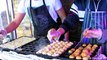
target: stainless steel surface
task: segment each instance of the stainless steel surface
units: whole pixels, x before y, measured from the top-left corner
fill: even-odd
[[[13,49],[13,50],[17,48],[26,44],[35,40],[35,38],[26,37],[23,37],[16,39],[7,43],[3,44],[0,45],[0,47],[4,48]]]

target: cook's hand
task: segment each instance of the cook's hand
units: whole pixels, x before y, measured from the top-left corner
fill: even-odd
[[[3,40],[3,37],[1,29],[0,32],[0,41]]]
[[[88,38],[96,38],[100,39],[102,36],[102,30],[100,29],[96,29],[88,30],[90,29],[85,29],[83,33],[84,36]]]
[[[3,40],[6,35],[7,35],[7,31],[5,30],[1,30],[0,28],[0,40]]]
[[[48,38],[51,43],[52,41],[54,38],[53,38],[56,31],[53,27],[52,29],[49,30],[47,35],[47,39]]]
[[[47,35],[47,39],[48,38],[50,42],[55,42],[53,41],[59,40],[60,36],[60,33],[53,28],[49,30]]]
[[[3,40],[3,36],[4,35],[0,34],[0,40]]]

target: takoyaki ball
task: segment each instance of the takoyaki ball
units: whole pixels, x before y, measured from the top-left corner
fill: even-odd
[[[89,58],[87,57],[82,57],[82,60],[89,60]]]
[[[76,50],[73,48],[69,50],[68,53],[72,53]]]
[[[45,55],[48,53],[46,51],[42,51],[42,54]]]
[[[50,46],[46,47],[43,49],[50,50],[53,48]]]
[[[63,41],[59,41],[61,42],[59,43],[64,45],[65,43]]]
[[[94,44],[93,47],[96,48],[99,46],[96,44]]]
[[[61,48],[65,47],[65,45],[60,45],[60,49]]]
[[[64,51],[68,49],[65,47],[62,48]]]
[[[70,54],[74,52],[76,50],[73,48],[69,50],[68,53],[70,53]]]
[[[64,52],[64,50],[63,49],[59,49],[59,52]]]
[[[55,49],[57,47],[55,46],[51,46],[52,49]]]
[[[79,56],[81,54],[77,52],[74,52],[73,55],[75,56]]]
[[[65,42],[65,44],[69,44],[69,42]]]
[[[75,48],[72,48],[72,49],[67,52],[69,53],[73,53],[75,50]]]
[[[49,51],[50,51],[48,47],[46,47],[42,50]]]
[[[54,46],[52,46],[52,49],[56,49],[56,47]]]
[[[88,49],[84,49],[83,48],[82,53],[84,53],[88,54],[89,53]]]
[[[70,49],[73,51],[75,51],[75,48]]]
[[[93,53],[94,51],[95,50],[91,50],[90,53]]]
[[[48,47],[49,52],[51,49],[52,51],[52,47]]]
[[[60,55],[57,53],[52,54],[53,57],[56,57]]]
[[[87,44],[82,44],[83,47],[87,46],[85,45]]]
[[[60,46],[55,47],[58,49],[60,49]]]
[[[68,43],[68,45],[67,43],[68,47],[72,46],[72,43]]]
[[[69,46],[66,44],[64,47],[67,49]]]
[[[94,52],[96,48],[92,48],[90,52],[93,53]]]
[[[65,43],[62,41],[60,41],[60,43]]]
[[[69,55],[70,54],[74,52],[71,50],[68,51]]]
[[[83,57],[87,57],[87,53],[83,53],[82,51],[81,56]]]
[[[92,48],[89,46],[87,46],[86,49],[90,51],[91,51]]]
[[[50,51],[53,52],[53,53],[57,51],[53,49]]]
[[[62,52],[61,51],[57,51],[54,53],[60,55]]]
[[[70,59],[74,59],[76,57],[74,55],[70,55],[69,57]]]
[[[60,41],[59,43],[58,41],[57,45],[61,45]]]
[[[50,51],[46,53],[47,55],[52,56],[53,52]]]
[[[75,55],[73,56],[78,56],[80,54],[81,50],[77,49],[73,54]]]
[[[74,43],[73,42],[69,42],[69,44],[73,45]]]
[[[56,51],[59,51],[59,49],[57,48],[53,49]]]
[[[86,45],[90,47],[93,45],[91,44]]]
[[[82,47],[77,48],[80,50],[81,50],[84,48]]]
[[[68,46],[71,46],[75,43],[70,42],[69,42]]]
[[[76,51],[74,53],[76,52],[79,53],[82,51],[80,49],[76,49]]]
[[[94,51],[98,46],[99,45],[93,45],[91,50]]]
[[[58,44],[54,44],[55,48],[56,47],[60,46]]]
[[[93,47],[92,45],[92,49],[95,49],[94,45]]]
[[[81,60],[82,59],[81,56],[76,56],[76,60]]]

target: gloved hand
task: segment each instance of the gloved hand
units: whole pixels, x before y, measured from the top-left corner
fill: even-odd
[[[49,30],[47,36],[47,37],[51,43],[52,42],[59,40],[60,36],[61,36],[60,32],[57,31],[53,28]]]
[[[107,58],[104,54],[101,54],[97,55],[94,57],[93,56],[93,60],[107,60]]]
[[[48,38],[51,43],[53,39],[54,41],[54,38],[53,38],[56,31],[53,27],[52,29],[49,30],[47,35],[47,39]]]
[[[86,29],[84,30],[83,35],[88,38],[96,38],[100,39],[102,36],[102,31],[99,27],[99,29],[91,29],[93,30]]]
[[[5,30],[0,30],[0,40],[3,40],[6,35],[7,37],[7,31]]]
[[[3,36],[4,35],[0,34],[0,40],[3,40]]]

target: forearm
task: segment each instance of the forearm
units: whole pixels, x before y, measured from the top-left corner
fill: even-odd
[[[11,23],[4,29],[8,32],[6,33],[8,33],[12,32],[14,30],[19,26],[25,15],[25,13],[18,13]]]
[[[18,26],[17,22],[16,24],[14,20],[11,24],[10,22],[10,26],[9,24],[6,28],[0,29],[0,34],[3,34],[1,35],[6,36],[8,32],[9,33],[12,32],[14,30],[18,27]]]
[[[63,7],[57,11],[58,14],[61,19],[61,22],[64,22],[64,20],[66,17],[65,11],[64,11]]]
[[[73,27],[77,26],[78,21],[79,23],[79,19],[78,15],[72,12],[70,13],[72,14],[70,14],[66,17],[64,21],[60,27],[64,29],[65,31],[65,32],[69,30]]]
[[[66,14],[63,8],[61,8],[61,13],[60,11],[61,15],[62,16],[60,16],[63,24],[65,17],[66,19]]]
[[[7,32],[8,33],[12,32],[14,30],[18,27],[19,24],[18,24],[13,21],[14,22],[10,22],[12,23],[5,28]]]

